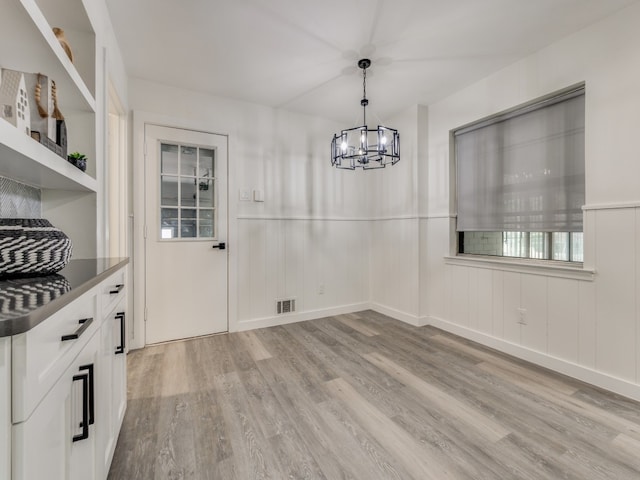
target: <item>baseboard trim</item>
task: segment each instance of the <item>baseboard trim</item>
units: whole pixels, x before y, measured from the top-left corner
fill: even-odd
[[[621,379],[554,357],[509,342],[447,321],[436,317],[430,316],[425,319],[427,324],[500,351],[549,369],[621,395],[640,402],[640,385]]]
[[[349,313],[354,313],[360,311],[369,309],[370,305],[367,301],[360,303],[352,304],[322,309],[312,310],[289,314],[239,321],[234,331],[244,331],[275,326],[311,320],[331,316]]]
[[[422,317],[418,316],[382,305],[378,303],[373,302],[368,305],[370,309],[382,314],[389,316],[393,318],[404,322],[413,326],[419,327],[423,326],[428,325],[428,321],[427,317]]]

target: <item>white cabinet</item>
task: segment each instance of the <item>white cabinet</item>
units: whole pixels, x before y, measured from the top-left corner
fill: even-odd
[[[103,367],[100,396],[102,400],[100,411],[101,423],[103,427],[100,434],[101,468],[107,475],[126,409],[126,398],[127,392],[126,385],[126,307],[127,301],[124,287],[124,277],[127,271],[123,269],[106,281],[102,283],[101,290],[103,297],[103,304],[104,320],[102,324],[100,335],[101,339],[101,363]]]
[[[9,479],[11,474],[11,337],[0,338],[0,479]]]
[[[6,372],[2,365],[2,358],[10,362],[13,420],[11,430],[11,444],[0,455],[11,453],[11,477],[0,474],[0,478],[10,478],[14,480],[103,480],[107,477],[126,407],[126,288],[111,288],[127,274],[125,266],[27,332],[12,337],[12,344],[6,347],[11,354],[0,358],[0,381]],[[0,397],[0,423],[3,414]],[[9,409],[5,408],[4,416],[9,417]]]
[[[90,418],[98,398],[95,391],[96,384],[99,383],[100,367],[98,363],[99,336],[95,333],[75,360],[68,367],[27,420],[14,426],[13,431],[13,479],[92,480],[96,478],[96,429],[95,418]]]

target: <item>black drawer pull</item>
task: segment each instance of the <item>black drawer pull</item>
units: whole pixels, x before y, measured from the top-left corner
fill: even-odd
[[[120,319],[120,345],[116,346],[115,354],[123,354],[125,350],[125,312],[119,312],[113,317],[117,320]]]
[[[88,387],[89,391],[88,395],[88,406],[89,410],[88,419],[88,424],[90,425],[94,424],[95,418],[95,407],[94,368],[94,364],[90,364],[79,367],[79,371],[88,370]]]
[[[113,295],[115,294],[119,294],[123,289],[125,285],[123,284],[117,284],[114,289],[109,291],[109,294]]]
[[[82,422],[79,424],[82,429],[82,433],[73,436],[72,439],[73,442],[86,439],[89,437],[89,407],[88,403],[89,397],[89,375],[86,373],[83,374],[75,375],[73,377],[73,382],[82,381]]]
[[[76,331],[70,334],[63,335],[61,338],[61,341],[65,341],[78,339],[91,324],[93,321],[93,317],[90,318],[80,319],[79,322],[81,325]]]

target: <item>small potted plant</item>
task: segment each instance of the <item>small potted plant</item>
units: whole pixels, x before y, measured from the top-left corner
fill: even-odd
[[[87,159],[85,155],[78,152],[74,152],[68,155],[68,161],[74,165],[82,171],[86,171],[87,161]]]

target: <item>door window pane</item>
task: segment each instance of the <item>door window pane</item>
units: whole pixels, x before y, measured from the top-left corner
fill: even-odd
[[[199,179],[199,207],[210,208],[214,207],[214,195],[213,180],[211,179],[206,179],[202,178],[204,179]]]
[[[197,167],[197,147],[190,147],[185,146],[181,147],[180,170],[181,175],[190,176],[196,177]]]
[[[198,172],[198,176],[203,177],[215,177],[214,168],[214,156],[215,152],[214,150],[201,148],[200,151],[199,163]]]
[[[178,206],[178,177],[174,176],[170,176],[162,175],[161,180],[161,205],[166,206]]]
[[[206,238],[214,238],[215,234],[214,229],[214,211],[211,209],[199,209],[199,237]]]
[[[197,188],[195,184],[196,183],[194,178],[189,178],[181,177],[180,181],[181,183],[181,206],[196,206]]]
[[[179,224],[178,213],[178,209],[168,208],[161,208],[161,239],[169,239],[178,238],[178,228]]]
[[[166,174],[178,174],[178,146],[163,143],[161,146],[161,173]]]
[[[197,236],[196,226],[197,222],[197,211],[194,209],[181,209],[181,238],[192,238]]]

